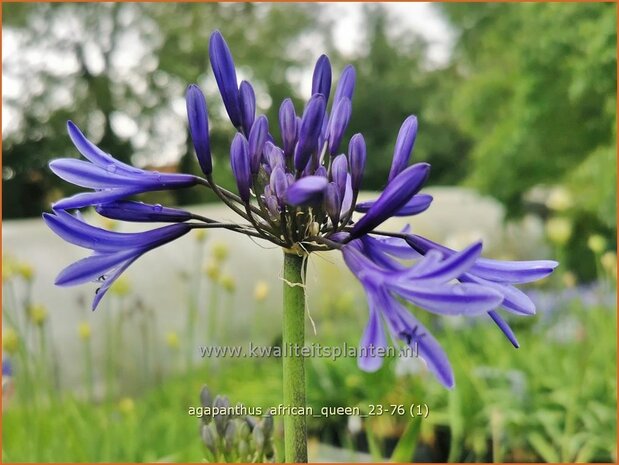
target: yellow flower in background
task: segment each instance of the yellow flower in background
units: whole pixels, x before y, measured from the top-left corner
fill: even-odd
[[[194,236],[197,242],[203,242],[205,241],[207,237],[207,233],[205,229],[199,229],[195,232]]]
[[[570,271],[566,271],[562,276],[563,285],[567,288],[571,288],[575,287],[577,283],[577,279],[575,274],[574,273]]]
[[[219,263],[215,261],[210,261],[210,262],[206,264],[203,270],[207,277],[213,281],[217,281],[219,278],[221,270],[221,267]]]
[[[47,310],[43,305],[39,304],[33,304],[28,309],[28,315],[32,323],[38,326],[42,326],[45,322],[47,318],[48,314]]]
[[[35,273],[33,267],[29,264],[25,262],[19,262],[16,266],[16,273],[20,276],[25,280],[29,282],[33,280]]]
[[[566,218],[560,217],[555,217],[549,219],[546,223],[546,232],[550,240],[554,243],[561,246],[565,245],[569,240],[572,234],[572,224],[570,220]]]
[[[81,340],[86,341],[90,339],[92,331],[91,332],[91,327],[88,322],[83,322],[78,325],[78,334]]]
[[[166,342],[166,344],[170,349],[177,350],[180,346],[178,334],[176,332],[172,331],[167,333],[165,338]]]
[[[563,186],[559,186],[552,189],[546,201],[546,206],[551,209],[557,211],[561,212],[567,210],[573,206],[573,202],[571,193]]]
[[[16,265],[15,261],[11,258],[7,256],[2,257],[2,278],[3,282],[8,280],[15,276],[16,272]]]
[[[220,280],[220,283],[225,290],[231,293],[235,291],[236,289],[236,282],[233,276],[231,275],[223,275]]]
[[[126,397],[124,397],[119,401],[118,406],[118,410],[124,415],[128,416],[133,414],[135,410],[135,404],[132,398]]]
[[[110,293],[111,293],[120,297],[123,297],[129,294],[131,290],[131,286],[129,280],[125,276],[121,276],[114,282],[110,288]]]
[[[2,349],[9,354],[13,354],[17,352],[19,346],[20,340],[19,342],[19,337],[15,331],[15,330],[8,328],[3,330],[2,339]]]
[[[602,236],[598,234],[594,234],[589,237],[587,241],[587,245],[594,253],[598,255],[602,253],[606,250],[607,243],[606,239]]]
[[[99,221],[102,227],[107,230],[114,231],[118,229],[119,223],[116,221],[106,217],[100,216]]]
[[[269,291],[269,286],[267,282],[261,280],[256,283],[254,290],[254,296],[255,300],[259,302],[263,302],[268,297]]]
[[[217,242],[219,243],[214,244],[212,248],[212,254],[214,259],[220,262],[224,262],[228,258],[229,254],[229,248],[226,243],[221,242]]]
[[[602,266],[607,274],[612,277],[616,278],[617,274],[617,255],[614,251],[609,251],[604,253],[600,259]]]

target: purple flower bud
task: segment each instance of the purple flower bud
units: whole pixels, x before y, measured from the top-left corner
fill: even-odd
[[[337,186],[339,191],[340,197],[343,198],[345,192],[346,186],[346,182],[348,171],[348,164],[346,156],[342,154],[334,158],[331,167],[331,177]]]
[[[279,110],[279,119],[280,131],[282,139],[283,147],[286,158],[292,157],[294,151],[294,147],[297,140],[298,127],[297,122],[297,118],[294,106],[291,99],[287,98],[282,103]]]
[[[250,195],[251,175],[249,154],[247,141],[243,135],[237,132],[232,142],[230,151],[231,167],[236,180],[238,191],[241,198],[245,203],[249,203]]]
[[[191,219],[191,214],[186,211],[174,208],[164,207],[158,204],[154,205],[132,201],[124,201],[120,200],[107,203],[96,206],[96,211],[103,216],[112,219],[136,222],[183,222]]]
[[[268,121],[266,116],[262,115],[258,117],[253,125],[249,134],[248,146],[250,161],[250,165],[252,174],[258,173],[265,143],[268,132]]]
[[[336,226],[339,222],[341,206],[341,200],[339,189],[335,183],[332,182],[328,184],[325,195],[325,207],[328,215],[332,222],[333,226]]]
[[[208,176],[212,173],[212,161],[210,147],[207,108],[205,98],[198,86],[193,84],[188,87],[186,95],[186,103],[190,133],[200,167],[204,174]]]
[[[356,75],[354,67],[351,65],[347,65],[344,69],[341,75],[337,85],[334,98],[334,102],[336,103],[340,100],[345,97],[352,101],[355,84]]]
[[[342,139],[350,120],[352,108],[350,100],[346,97],[345,97],[334,103],[334,107],[329,119],[327,131],[329,144],[329,154],[334,155],[338,150]]]
[[[318,139],[322,125],[325,111],[325,97],[320,94],[315,94],[309,101],[304,111],[299,130],[299,136],[297,145],[295,149],[294,158],[294,165],[297,171],[301,171],[307,164],[313,152],[317,149]]]
[[[321,176],[308,176],[298,180],[288,187],[285,202],[291,205],[303,205],[316,204],[321,202],[328,183],[327,179]]]
[[[211,35],[209,45],[209,53],[211,65],[227,112],[233,125],[238,128],[241,126],[241,114],[239,100],[239,92],[233,59],[229,49],[223,37],[217,29]]]
[[[318,176],[322,176],[326,178],[328,177],[328,174],[326,168],[322,165],[320,165],[316,170],[314,173],[314,175]]]
[[[288,186],[288,180],[284,171],[281,167],[277,167],[273,169],[270,178],[270,187],[271,191],[277,198],[280,204],[283,205],[284,200]]]
[[[264,202],[267,208],[272,215],[275,216],[279,214],[279,204],[277,199],[271,190],[270,186],[266,185],[264,192]]]
[[[426,163],[418,163],[405,169],[388,184],[382,193],[365,215],[355,224],[351,232],[351,237],[356,238],[371,231],[380,224],[391,217],[405,206],[408,201],[419,191],[429,176],[430,165]]]
[[[393,158],[388,180],[389,182],[407,167],[416,138],[418,125],[417,118],[412,115],[405,120],[400,129],[394,150]]]
[[[246,81],[242,81],[240,85],[239,92],[240,103],[241,121],[245,134],[249,134],[254,123],[256,107],[256,102],[254,90],[250,83]]]
[[[352,188],[355,193],[359,191],[363,177],[366,161],[366,145],[362,134],[356,134],[350,139],[348,153],[350,165],[350,169]]]
[[[328,101],[331,86],[332,76],[331,66],[328,57],[325,55],[321,55],[317,61],[314,70],[312,84],[312,95],[317,94],[321,94],[325,97],[325,101]]]
[[[280,148],[276,146],[271,142],[267,141],[264,146],[264,156],[267,162],[271,169],[274,169],[278,166],[285,170],[285,165],[284,152]]]

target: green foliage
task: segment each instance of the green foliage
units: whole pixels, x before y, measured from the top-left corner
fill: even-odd
[[[456,387],[450,391],[441,386],[419,360],[401,360],[388,356],[380,370],[369,374],[359,370],[355,356],[307,359],[307,404],[317,416],[307,417],[309,437],[320,442],[369,451],[377,461],[386,456],[398,461],[466,461],[523,462],[547,460],[562,461],[616,461],[616,310],[615,305],[616,260],[613,267],[601,262],[598,287],[548,291],[538,306],[539,316],[509,318],[522,347],[515,350],[486,315],[475,318],[437,317],[417,309],[411,309],[444,347],[455,371]],[[112,288],[100,327],[79,326],[73,337],[81,343],[77,370],[84,376],[79,385],[60,389],[57,351],[49,329],[59,314],[31,304],[35,269],[17,259],[3,259],[4,352],[9,355],[14,366],[13,396],[5,399],[3,415],[3,460],[7,462],[125,462],[140,461],[199,462],[208,456],[201,443],[198,418],[189,414],[189,408],[199,406],[202,385],[249,407],[274,408],[282,403],[282,359],[274,356],[188,359],[197,342],[247,348],[249,341],[257,344],[274,322],[264,316],[264,302],[256,300],[253,308],[234,308],[229,300],[210,299],[224,289],[215,275],[201,275],[204,248],[223,270],[228,252],[207,237],[197,239],[192,254],[196,266],[188,276],[187,305],[179,304],[178,319],[186,319],[187,334],[167,333],[165,340],[156,331],[158,313],[138,301],[128,281],[120,281]],[[306,346],[340,347],[357,347],[368,313],[359,288],[342,287],[342,279],[324,274],[327,290],[317,302],[307,304],[318,332],[312,333],[307,321]],[[324,407],[358,407],[361,416],[353,420],[347,415],[321,416]],[[276,459],[282,460],[282,416],[275,416],[274,439]],[[103,337],[103,350],[93,357],[90,343],[95,331]],[[428,415],[411,418],[410,405],[428,405]],[[605,251],[599,248],[596,259],[601,260]],[[208,298],[201,292],[208,283]],[[192,316],[192,307],[200,311]]]
[[[466,172],[467,156],[469,141],[458,128],[446,102],[451,97],[445,90],[455,77],[454,68],[429,69],[426,57],[426,45],[421,38],[409,32],[404,33],[394,38],[388,34],[389,24],[385,11],[380,7],[366,7],[364,15],[367,49],[352,61],[357,71],[357,83],[353,100],[353,111],[349,132],[360,132],[364,135],[368,150],[367,166],[363,185],[365,189],[378,190],[384,186],[390,166],[393,150],[400,125],[411,114],[417,115],[419,122],[419,132],[413,155],[413,161],[429,161],[432,165],[432,174],[430,182],[436,184],[452,184],[462,180]]]
[[[458,115],[460,127],[472,138],[470,183],[506,203],[511,215],[523,210],[522,196],[530,188],[538,184],[556,184],[567,182],[574,190],[576,214],[593,213],[608,228],[615,229],[616,154],[616,23],[616,4],[593,4],[522,4],[444,5],[443,9],[451,21],[461,32],[455,57],[462,73],[453,104],[454,113]]]
[[[518,330],[522,349],[514,350],[488,318],[470,322],[464,327],[444,326],[433,331],[448,353],[456,373],[456,390],[446,391],[419,365],[420,373],[395,376],[395,360],[391,359],[376,373],[360,373],[353,358],[311,359],[308,376],[308,404],[317,412],[326,406],[358,406],[367,414],[369,404],[429,404],[429,417],[412,419],[409,415],[385,414],[363,419],[363,427],[371,436],[370,445],[376,453],[402,461],[419,460],[423,461],[444,460],[439,434],[447,427],[449,458],[456,461],[614,461],[616,429],[616,367],[612,355],[616,342],[616,312],[602,306],[588,307],[576,299],[535,322],[535,326]],[[208,382],[214,392],[222,392],[248,406],[267,408],[281,404],[281,368],[279,359],[234,359],[218,366],[207,364],[167,379],[137,397],[123,397],[92,405],[67,393],[50,397],[49,403],[35,405],[27,402],[11,405],[3,414],[3,460],[12,462],[35,461],[164,461],[201,462],[204,454],[198,432],[198,418],[187,414],[189,407],[201,405],[198,396],[203,383]],[[335,416],[328,418],[308,418],[310,436],[336,444],[353,444],[347,430],[348,416]],[[356,345],[362,324],[350,324],[350,318],[336,318],[341,338],[312,337],[308,343]]]

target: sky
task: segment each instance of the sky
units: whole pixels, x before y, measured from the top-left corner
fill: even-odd
[[[454,38],[453,32],[442,17],[435,4],[429,3],[381,3],[387,11],[394,24],[394,33],[409,29],[415,31],[429,42],[429,59],[437,63],[444,63],[448,58]],[[336,42],[342,52],[353,52],[358,48],[363,34],[361,27],[361,13],[362,3],[333,3],[328,6],[336,21],[335,32]]]

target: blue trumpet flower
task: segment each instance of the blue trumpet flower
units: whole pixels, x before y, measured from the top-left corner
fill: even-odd
[[[60,272],[56,279],[55,284],[61,286],[71,286],[93,281],[103,283],[97,290],[92,306],[94,310],[102,298],[116,279],[136,260],[147,252],[182,236],[191,230],[192,226],[185,223],[177,223],[141,233],[122,233],[109,231],[89,225],[81,219],[63,211],[58,211],[53,214],[44,213],[43,217],[48,227],[64,240],[78,246],[92,250],[94,254],[70,265]]]
[[[280,103],[278,119],[279,137],[270,134],[268,118],[256,115],[256,97],[251,83],[244,81],[238,86],[233,57],[220,31],[211,35],[209,49],[211,66],[228,116],[237,131],[230,145],[230,161],[237,192],[229,192],[213,180],[206,100],[197,86],[190,85],[186,94],[189,129],[197,157],[205,178],[184,174],[165,174],[143,170],[117,161],[88,141],[72,122],[68,123],[69,135],[86,161],[71,159],[52,160],[50,168],[66,181],[92,190],[54,203],[52,213],[44,213],[45,223],[64,240],[93,251],[93,255],[73,263],[59,273],[56,284],[66,286],[96,281],[99,285],[93,304],[93,309],[120,274],[143,254],[198,228],[223,228],[272,242],[290,254],[337,250],[341,253],[347,266],[363,286],[369,305],[369,318],[360,346],[384,347],[387,343],[385,327],[397,343],[414,344],[430,370],[445,387],[454,386],[453,371],[440,344],[405,305],[404,301],[434,314],[474,316],[488,314],[517,348],[518,342],[506,321],[497,313],[501,309],[516,315],[528,316],[536,313],[532,301],[514,285],[540,280],[553,272],[558,262],[547,260],[516,262],[504,262],[482,258],[480,242],[457,252],[407,230],[392,233],[378,228],[391,217],[419,215],[429,208],[434,199],[421,191],[431,172],[429,163],[409,164],[418,129],[418,118],[409,115],[400,127],[386,184],[378,199],[357,203],[368,156],[363,134],[355,134],[346,145],[345,136],[351,117],[356,74],[353,66],[346,66],[339,77],[331,103],[332,71],[328,57],[321,55],[314,69],[311,95],[300,118],[290,98]],[[150,191],[195,187],[210,188],[224,203],[245,220],[241,223],[225,223],[178,209],[128,200],[134,195]],[[66,211],[91,206],[102,216],[131,222],[166,222],[172,224],[139,233],[110,232],[90,225]],[[358,366],[369,371],[379,369],[382,360],[363,350]],[[363,215],[353,219],[354,212]]]
[[[143,170],[123,163],[115,159],[110,155],[105,153],[88,140],[70,120],[67,125],[70,137],[77,149],[89,161],[84,161],[76,159],[57,159],[50,162],[50,169],[61,178],[76,185],[94,190],[93,192],[81,193],[59,201],[53,205],[54,209],[60,210],[75,209],[122,199],[137,194],[152,191],[173,189],[194,186],[199,180],[193,175],[164,173]]]

